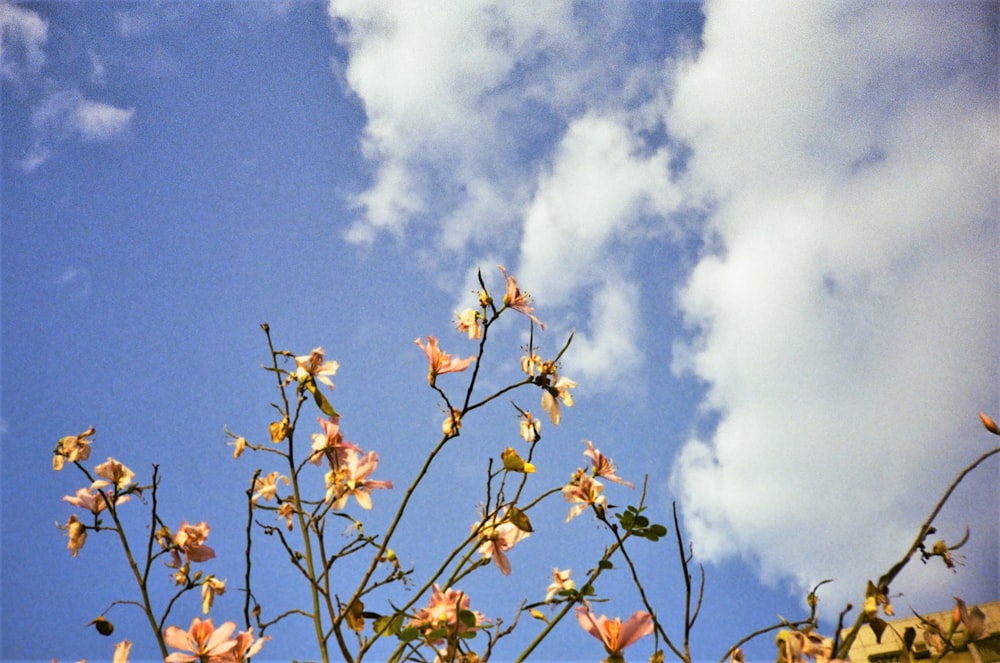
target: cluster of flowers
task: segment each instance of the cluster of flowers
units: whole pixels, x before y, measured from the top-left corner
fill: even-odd
[[[66,531],[69,539],[68,548],[74,558],[84,548],[88,531],[115,530],[121,537],[131,561],[131,556],[116,509],[147,488],[134,483],[135,473],[113,457],[93,468],[96,480],[81,463],[89,459],[96,429],[92,427],[78,435],[61,438],[54,451],[52,466],[55,471],[61,471],[67,462],[74,463],[91,482],[89,487],[82,487],[72,496],[63,496],[63,501],[89,512],[94,519],[86,524],[75,513],[59,528]],[[267,638],[254,639],[252,628],[231,637],[236,623],[228,622],[216,631],[211,620],[203,621],[196,618],[187,632],[170,625],[162,633],[166,644],[181,651],[170,654],[165,660],[171,663],[190,661],[211,661],[215,663],[239,663],[258,653]],[[210,531],[209,524],[202,522],[192,525],[183,520],[175,533],[165,526],[159,527],[153,535],[161,550],[153,558],[168,554],[167,567],[173,569],[174,583],[185,590],[200,586],[202,594],[202,609],[207,615],[216,596],[225,593],[225,582],[212,575],[191,574],[191,564],[205,562],[215,557],[215,551],[205,543]],[[123,640],[114,647],[113,663],[127,663],[132,645],[131,641]],[[113,626],[101,616],[91,622],[105,635],[112,634]],[[103,525],[100,515],[106,512],[112,516],[113,526]]]

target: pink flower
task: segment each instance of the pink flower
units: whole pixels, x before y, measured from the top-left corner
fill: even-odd
[[[593,474],[634,489],[634,484],[633,484],[622,479],[616,475],[616,468],[613,462],[594,447],[592,442],[588,440],[582,441],[587,445],[588,449],[582,454],[591,460],[593,467]]]
[[[559,425],[561,418],[560,400],[568,407],[572,407],[574,403],[573,397],[569,390],[578,386],[576,382],[565,377],[559,377],[558,381],[553,386],[544,388],[541,403],[543,410],[547,412],[553,425]]]
[[[489,523],[473,524],[473,532],[478,528],[480,544],[478,551],[485,559],[493,558],[495,564],[504,575],[509,575],[511,571],[510,563],[505,553],[510,550],[521,540],[528,537],[531,533],[522,530],[509,521],[503,521],[499,525],[495,524],[498,518],[494,516]]]
[[[541,421],[534,418],[530,411],[523,411],[520,416],[520,436],[530,443],[536,442],[540,439]]]
[[[228,653],[217,659],[221,663],[239,663],[258,654],[266,641],[271,641],[271,636],[265,636],[253,641],[253,629],[252,627],[247,631],[238,633],[234,638],[235,646]]]
[[[594,505],[602,508],[606,508],[607,501],[605,496],[601,494],[604,488],[603,484],[581,470],[579,470],[570,483],[562,488],[562,493],[567,502],[575,504],[570,510],[566,523],[582,513],[589,506]]]
[[[100,513],[106,509],[108,502],[112,502],[116,506],[124,503],[129,500],[129,496],[123,495],[113,498],[109,491],[91,493],[89,489],[85,488],[80,488],[76,492],[75,496],[64,496],[62,500],[75,506],[89,510],[96,515]]]
[[[504,305],[525,315],[538,325],[544,330],[545,325],[533,315],[533,308],[529,304],[529,300],[528,293],[521,292],[514,277],[508,275],[507,270],[502,266],[498,265],[505,279],[505,294],[503,300]]]
[[[480,339],[482,336],[482,329],[479,323],[479,318],[480,314],[475,309],[469,308],[460,313],[456,313],[457,321],[457,328],[460,332],[467,333],[469,339]]]
[[[132,645],[131,641],[125,640],[118,643],[114,648],[113,659],[112,663],[128,663],[128,659]]]
[[[254,488],[255,492],[252,498],[252,503],[256,505],[259,498],[263,498],[266,502],[274,499],[277,495],[277,482],[282,479],[287,487],[289,484],[289,480],[286,476],[279,475],[279,472],[275,471],[265,477],[256,479]]]
[[[598,618],[585,607],[581,606],[576,609],[577,618],[582,628],[601,641],[610,656],[610,660],[623,660],[622,655],[623,650],[643,637],[652,633],[655,628],[650,614],[642,611],[637,611],[623,624],[620,618],[611,620],[603,615]]]
[[[335,387],[328,376],[335,375],[340,365],[335,361],[325,361],[323,347],[317,347],[308,355],[294,357],[297,367],[294,376],[301,384],[311,377],[322,382],[331,388]]]
[[[77,436],[68,436],[60,439],[55,450],[52,464],[54,470],[58,471],[62,470],[66,461],[75,462],[87,460],[89,457],[93,440],[89,439],[96,433],[94,427],[91,427]]]
[[[309,458],[309,462],[316,465],[320,464],[321,460],[325,455],[331,467],[336,467],[342,464],[347,452],[351,450],[361,452],[361,448],[353,443],[345,441],[340,431],[339,417],[331,417],[327,419],[318,418],[324,433],[312,435],[312,446],[313,452]]]
[[[164,640],[168,646],[182,651],[172,653],[165,659],[166,663],[189,663],[205,661],[217,661],[232,660],[225,657],[236,647],[237,641],[229,638],[237,626],[230,620],[215,629],[212,619],[202,620],[194,617],[187,633],[176,626],[168,626],[164,632]]]
[[[213,548],[203,544],[210,532],[210,528],[206,522],[202,522],[195,525],[189,525],[186,521],[182,521],[179,531],[173,536],[173,544],[179,549],[172,551],[174,559],[174,568],[180,566],[178,551],[184,554],[186,563],[207,561],[216,557]]]
[[[368,510],[373,507],[369,493],[374,489],[390,489],[394,486],[391,481],[367,479],[376,470],[378,463],[378,454],[372,450],[363,456],[358,451],[348,451],[345,456],[343,465],[339,468],[329,471],[326,476],[327,490],[326,500],[336,497],[331,507],[336,510],[342,509],[346,504],[349,497],[353,495],[362,508]]]
[[[136,475],[128,468],[118,461],[109,457],[107,461],[99,465],[95,469],[95,473],[104,479],[95,481],[91,487],[92,489],[101,488],[105,486],[114,485],[116,489],[120,491],[129,485]]]
[[[477,611],[469,611],[470,599],[465,593],[455,589],[441,590],[436,582],[433,587],[433,592],[428,605],[416,612],[409,625],[420,629],[425,635],[440,629],[445,629],[449,637],[460,636],[466,632],[478,629],[484,621],[483,615]],[[468,625],[465,620],[459,619],[458,612],[470,612],[474,618],[473,626]],[[432,638],[431,642],[438,643],[442,642],[444,638]]]
[[[465,359],[453,359],[450,354],[444,353],[439,347],[435,336],[428,335],[426,347],[419,338],[414,341],[425,353],[429,360],[428,382],[434,386],[436,376],[445,373],[465,371],[477,357],[471,356]]]
[[[547,588],[546,596],[544,600],[548,602],[554,599],[560,591],[575,589],[575,583],[570,577],[570,569],[560,571],[557,567],[553,571],[553,582]]]

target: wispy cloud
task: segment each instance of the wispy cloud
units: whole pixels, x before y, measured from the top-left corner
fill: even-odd
[[[42,101],[32,114],[32,126],[35,137],[33,146],[28,156],[20,162],[22,169],[30,173],[47,161],[55,152],[57,146],[64,141],[75,138],[87,142],[104,142],[125,134],[133,118],[134,109],[127,109],[85,98],[77,89],[66,89],[51,93]]]
[[[987,5],[772,6],[767,13],[738,1],[709,4],[703,52],[679,74],[668,126],[693,149],[686,181],[713,204],[705,241],[721,247],[698,262],[679,299],[695,338],[679,355],[675,368],[693,373],[709,386],[703,406],[720,416],[719,428],[706,438],[692,437],[677,461],[673,480],[699,555],[712,560],[738,553],[755,562],[769,580],[792,578],[800,590],[830,575],[841,580],[833,595],[857,591],[863,570],[889,566],[891,555],[906,548],[937,494],[976,447],[975,409],[995,401],[998,385],[993,358],[998,355],[996,134],[996,38]],[[980,543],[996,537],[996,522],[978,518]],[[928,594],[939,578],[913,594]],[[967,453],[949,453],[956,440]]]
[[[0,2],[0,71],[5,80],[20,81],[24,75],[36,74],[45,63],[44,47],[48,36],[48,24],[37,12],[5,2]]]
[[[84,298],[90,295],[92,288],[92,283],[89,268],[72,265],[63,269],[55,279],[55,284],[61,288],[68,291],[78,298]]]

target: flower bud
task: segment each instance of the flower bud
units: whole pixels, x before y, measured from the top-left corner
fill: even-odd
[[[979,416],[983,424],[988,431],[996,435],[1000,435],[1000,428],[995,421],[980,411]]]
[[[88,626],[93,625],[100,634],[104,636],[110,636],[114,630],[114,625],[102,616],[100,616],[88,624]]]

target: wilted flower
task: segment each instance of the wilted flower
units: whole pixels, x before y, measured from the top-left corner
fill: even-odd
[[[616,468],[613,462],[594,447],[592,442],[588,440],[582,440],[587,445],[587,449],[583,453],[584,456],[591,460],[594,476],[599,476],[611,481],[633,488],[634,484],[624,480],[617,476],[616,472]]]
[[[560,591],[576,589],[575,583],[570,577],[570,569],[562,570],[554,567],[553,574],[553,582],[548,586],[545,598],[545,602],[551,601],[557,596]]]
[[[544,411],[547,412],[553,425],[559,425],[561,418],[560,400],[568,407],[572,407],[574,403],[573,397],[569,390],[578,386],[576,382],[565,377],[559,377],[558,381],[551,387],[544,387],[541,404]]]
[[[287,416],[280,421],[269,423],[269,432],[273,443],[277,444],[284,440],[287,437],[289,428],[289,421]]]
[[[482,336],[482,330],[479,323],[480,313],[474,309],[469,308],[460,313],[456,313],[457,321],[457,328],[460,332],[467,333],[469,339],[480,339]]]
[[[588,474],[578,471],[571,482],[562,488],[562,493],[567,502],[575,505],[570,510],[566,523],[582,513],[587,507],[592,505],[602,508],[606,508],[607,502],[606,497],[601,494],[604,488],[602,484]]]
[[[953,597],[956,603],[953,613],[953,617],[955,624],[960,623],[965,629],[969,640],[977,640],[990,636],[986,626],[985,615],[980,608],[974,605],[971,609],[967,608],[965,601],[958,597]]]
[[[378,463],[378,454],[372,450],[363,456],[358,451],[350,451],[345,454],[344,463],[341,467],[330,471],[326,476],[327,494],[325,499],[330,500],[336,497],[331,507],[336,510],[343,509],[351,495],[355,497],[359,505],[364,509],[368,510],[373,507],[369,493],[374,489],[390,489],[394,486],[391,481],[367,479],[376,470]]]
[[[86,526],[80,522],[75,514],[72,514],[62,528],[66,529],[69,538],[68,547],[73,557],[76,557],[78,553],[84,546],[87,536]]]
[[[585,607],[581,606],[576,609],[577,618],[582,628],[602,642],[609,655],[608,661],[624,662],[623,650],[643,637],[652,633],[655,628],[650,614],[642,611],[637,611],[623,624],[620,618],[610,619],[604,616],[597,617]]]
[[[226,589],[225,581],[217,579],[214,575],[210,575],[202,582],[202,606],[203,614],[208,614],[211,607],[213,605],[215,596],[224,594]]]
[[[461,411],[456,408],[451,408],[451,412],[445,419],[442,424],[442,431],[444,435],[451,437],[457,435],[461,427]]]
[[[165,659],[166,663],[193,663],[197,661],[221,661],[238,643],[230,638],[237,625],[229,620],[216,629],[211,619],[194,618],[188,631],[184,631],[175,626],[168,626],[164,632],[164,640],[167,645],[175,649],[182,650],[171,654]]]
[[[94,489],[110,485],[114,485],[116,490],[120,491],[129,485],[136,475],[128,468],[118,461],[109,457],[107,461],[99,465],[95,469],[95,473],[106,480],[96,480],[90,488]]]
[[[428,383],[434,386],[436,376],[445,373],[465,371],[477,357],[471,356],[465,359],[453,359],[450,354],[443,352],[439,347],[435,336],[428,335],[426,347],[419,338],[414,341],[425,353],[429,361]]]
[[[237,460],[241,456],[245,449],[247,445],[247,440],[241,436],[237,436],[232,444],[235,446],[233,458]]]
[[[281,475],[276,471],[272,471],[268,476],[262,478],[258,477],[255,481],[254,489],[255,493],[252,497],[252,503],[256,505],[259,498],[263,498],[266,502],[275,498],[277,494],[277,481],[282,479],[287,487],[289,484],[289,479]]]
[[[89,439],[95,434],[95,428],[91,427],[77,436],[68,436],[60,439],[54,452],[53,463],[53,469],[57,471],[62,470],[66,461],[75,462],[87,460],[89,457],[93,440]]]
[[[500,525],[496,524],[498,518],[494,516],[490,521],[473,525],[473,531],[478,530],[480,543],[478,551],[485,559],[493,558],[494,562],[504,575],[509,575],[511,570],[510,563],[505,553],[513,548],[516,543],[529,536],[530,532],[524,531],[508,520],[499,517]]]
[[[278,518],[286,518],[286,527],[288,531],[292,531],[293,525],[293,520],[294,508],[292,502],[283,502],[278,509]]]
[[[173,538],[173,544],[178,548],[171,551],[173,556],[173,568],[180,566],[178,551],[184,555],[187,563],[208,561],[216,556],[212,548],[203,544],[210,532],[210,527],[205,521],[194,525],[189,525],[186,521],[182,521],[181,526]]]
[[[527,292],[522,293],[518,286],[515,278],[507,273],[507,271],[503,266],[497,265],[505,278],[505,292],[503,300],[504,305],[525,315],[538,325],[544,330],[545,325],[533,315],[534,308],[529,305],[529,297]]]
[[[294,357],[297,367],[294,376],[300,383],[306,382],[311,377],[333,388],[333,383],[327,376],[335,375],[340,365],[335,361],[325,361],[323,347],[317,347],[308,355]]]

